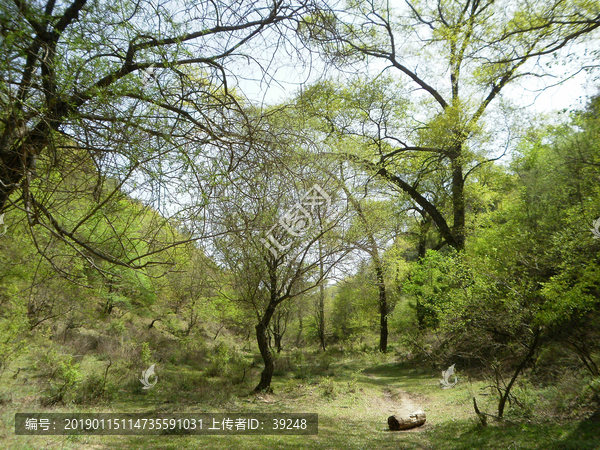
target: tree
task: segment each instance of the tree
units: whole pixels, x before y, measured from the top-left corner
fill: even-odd
[[[232,300],[246,304],[254,311],[257,320],[256,335],[258,346],[265,365],[256,391],[269,390],[274,369],[274,360],[269,347],[267,334],[273,319],[284,302],[288,303],[298,297],[317,287],[332,269],[340,258],[340,250],[335,247],[324,248],[320,254],[315,248],[320,237],[331,229],[336,224],[329,224],[319,231],[312,230],[311,234],[303,235],[301,239],[289,239],[289,235],[272,231],[266,236],[262,234],[269,229],[271,224],[277,224],[277,214],[284,205],[293,208],[293,204],[281,193],[275,198],[272,180],[269,191],[270,197],[261,197],[262,187],[258,187],[257,193],[250,190],[232,199],[236,204],[235,210],[231,207],[221,213],[223,217],[230,219],[228,232],[216,241],[219,261],[226,266],[231,274],[235,296]],[[285,243],[286,248],[274,254],[264,243],[270,236],[281,243]],[[252,203],[243,202],[240,197],[253,196]],[[319,272],[320,260],[324,260],[324,271]]]
[[[175,270],[166,274],[165,287],[169,293],[166,311],[162,311],[154,320],[157,321],[162,319],[166,312],[183,315],[186,325],[183,334],[187,337],[197,325],[212,323],[216,324],[215,339],[228,320],[236,316],[235,311],[226,308],[225,301],[219,301],[220,296],[218,292],[221,285],[225,284],[224,277],[214,262],[205,256],[202,250],[191,244],[182,248],[177,259],[178,264]]]
[[[386,243],[392,239],[393,230],[390,226],[389,206],[380,202],[366,200],[367,188],[363,198],[359,198],[349,188],[346,180],[340,180],[342,188],[352,208],[356,214],[356,244],[358,248],[366,252],[370,257],[375,273],[376,284],[378,293],[379,325],[379,350],[383,353],[387,353],[388,335],[388,316],[393,310],[389,301],[389,295],[386,282],[383,254]]]
[[[269,29],[285,40],[287,24],[309,9],[307,1],[291,4],[283,0],[271,1],[255,0],[239,2],[233,7],[225,2],[206,1],[186,3],[182,12],[173,5],[156,5],[152,2],[117,2],[78,0],[37,2],[26,0],[2,3],[0,13],[2,60],[0,66],[0,214],[21,209],[33,231],[44,228],[56,238],[65,241],[91,263],[94,257],[132,268],[139,268],[154,262],[143,255],[131,256],[114,249],[99,248],[108,236],[96,236],[87,223],[113,206],[117,194],[124,193],[150,202],[152,192],[171,193],[170,203],[184,202],[179,192],[206,193],[205,178],[211,156],[218,152],[229,152],[234,168],[237,151],[242,148],[249,129],[243,108],[229,85],[236,79],[234,68],[238,60],[255,61],[261,70],[261,58],[250,57],[251,46],[268,39]],[[61,202],[69,202],[83,196],[96,199],[96,203],[70,217],[59,216],[55,208],[59,192]],[[166,242],[156,241],[148,256],[181,243],[174,239]],[[72,170],[82,175],[78,184],[65,185],[64,178]],[[118,242],[139,238],[115,233],[109,238]],[[180,205],[177,220],[184,221],[188,205]],[[152,229],[141,240],[152,240]]]
[[[347,276],[336,284],[332,304],[332,323],[333,335],[338,339],[344,341],[350,338],[361,338],[379,328],[379,320],[372,312],[378,308],[378,291],[373,279],[372,267],[364,260],[357,269],[355,274]]]
[[[521,143],[510,168],[500,169],[507,173],[495,180],[496,200],[477,214],[470,243],[463,252],[447,254],[430,250],[420,265],[415,265],[411,280],[413,293],[422,297],[427,310],[428,326],[439,330],[447,353],[481,366],[492,381],[498,399],[497,414],[502,418],[513,395],[513,389],[520,377],[540,362],[542,349],[569,347],[589,375],[597,376],[598,366],[594,354],[600,298],[598,244],[590,227],[600,208],[599,200],[597,153],[598,139],[597,102],[594,98],[586,111],[576,113],[569,124],[533,127]]]
[[[465,182],[479,167],[500,157],[505,130],[501,130],[491,111],[507,87],[524,77],[550,74],[544,67],[545,57],[554,54],[571,42],[582,39],[600,26],[600,11],[596,2],[521,2],[517,6],[507,1],[407,1],[404,9],[392,9],[387,2],[370,1],[350,2],[342,9],[333,1],[328,9],[321,10],[305,19],[301,30],[331,64],[352,70],[360,67],[374,76],[352,83],[350,95],[342,90],[341,96],[327,83],[316,85],[312,98],[325,95],[328,99],[320,101],[317,113],[323,120],[322,129],[330,135],[351,134],[365,136],[367,151],[345,152],[341,156],[352,160],[370,172],[390,182],[409,195],[418,207],[428,215],[435,224],[443,242],[459,250],[464,249],[466,215]],[[427,194],[423,181],[432,171],[448,175],[448,182],[443,184],[451,201],[451,209],[447,211]],[[401,83],[393,84],[379,78],[384,71],[396,74]]]
[[[318,337],[323,351],[326,351],[326,340],[325,317],[325,285],[324,271],[323,252],[321,240],[318,241],[319,263],[319,277],[322,281],[319,285],[319,292],[318,299],[315,306],[315,318]],[[322,226],[322,219],[319,214],[319,225]]]
[[[527,213],[529,220],[535,220],[543,242],[544,256],[541,266],[549,279],[543,283],[542,294],[547,301],[542,314],[545,322],[551,327],[550,335],[554,343],[571,349],[592,376],[598,376],[598,364],[593,357],[597,348],[598,316],[600,310],[599,245],[595,235],[600,207],[600,190],[598,186],[599,169],[598,150],[600,143],[600,101],[598,96],[593,96],[584,110],[573,113],[565,124],[558,126],[540,126],[533,128],[515,163],[516,170],[523,182],[523,191],[527,198]]]
[[[291,310],[289,304],[284,303],[276,310],[273,316],[272,321],[271,333],[273,335],[276,352],[280,353],[283,347],[282,344],[282,340],[287,328],[290,317]]]
[[[254,138],[250,149],[236,172],[228,172],[228,178],[216,188],[210,216],[211,226],[219,236],[214,239],[215,260],[227,270],[231,278],[232,300],[245,305],[253,311],[257,321],[255,329],[258,347],[265,364],[256,391],[269,390],[274,369],[274,359],[269,346],[268,335],[274,317],[285,301],[287,310],[289,303],[319,286],[349,250],[337,234],[343,233],[344,229],[334,232],[345,213],[343,204],[335,204],[336,190],[323,174],[315,160],[300,150],[305,142],[297,132],[295,120],[276,107],[264,114],[268,120]],[[216,163],[225,168],[229,163],[225,157]],[[319,225],[319,216],[324,219]]]

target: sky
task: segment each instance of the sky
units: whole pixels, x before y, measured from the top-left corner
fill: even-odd
[[[511,100],[514,104],[535,112],[545,113],[556,112],[566,109],[579,109],[584,107],[589,97],[598,93],[600,84],[598,54],[600,47],[598,39],[587,36],[584,42],[570,43],[559,51],[528,62],[520,69],[537,73],[552,73],[552,77],[526,77],[512,82],[503,89],[502,96]],[[233,72],[242,73],[246,80],[240,80],[240,87],[248,98],[259,103],[280,103],[296,94],[302,85],[310,84],[323,75],[325,71],[325,64],[319,56],[305,51],[296,52],[302,45],[295,36],[290,34],[284,42],[282,50],[273,58],[266,56],[272,79],[268,84],[260,73],[252,74],[253,66],[245,66],[241,72],[235,68]],[[425,79],[436,88],[444,90],[440,83],[450,84],[445,58],[439,58],[428,49],[420,50],[422,34],[416,31],[404,39],[400,39],[400,34],[396,33],[396,43],[400,60],[412,70],[416,69],[419,76],[426,72]],[[369,64],[371,74],[378,74],[388,63],[371,57]],[[404,0],[390,0],[391,4],[398,3],[396,10],[400,17],[405,6]],[[586,65],[596,66],[595,73],[590,74],[580,69]],[[341,73],[328,67],[328,76],[336,76]],[[275,36],[266,36],[263,42],[270,42]],[[466,63],[462,70],[467,73],[470,69]],[[257,78],[259,82],[252,82],[247,78]],[[253,47],[252,52],[253,58],[258,49]]]
[[[254,63],[250,63],[248,58],[240,58],[228,66],[232,74],[237,75],[237,88],[251,101],[256,104],[276,104],[291,99],[304,86],[309,85],[321,77],[325,71],[325,65],[318,55],[304,51],[296,52],[301,45],[292,31],[287,40],[279,41],[277,52],[273,57],[274,43],[279,36],[267,30],[260,40],[261,44],[242,49],[242,53],[249,52]],[[594,45],[594,41],[589,41],[585,44],[576,44],[566,47],[558,57],[558,61],[572,61],[565,65],[555,64],[551,69],[558,76],[541,78],[531,77],[522,78],[505,87],[502,92],[502,97],[509,100],[512,105],[523,109],[530,119],[537,114],[549,114],[565,110],[580,109],[585,107],[588,98],[598,92],[598,74],[592,75],[582,71],[573,76],[579,69],[581,62],[577,57],[568,58],[567,55],[585,54],[585,49]],[[441,90],[443,83],[449,84],[449,78],[443,57],[436,61],[434,56],[417,55],[417,59],[408,62],[409,68],[415,60],[419,68],[419,75],[429,69],[427,80]],[[496,127],[494,133],[500,144],[487,150],[494,156],[504,149],[503,132]],[[371,74],[379,73],[387,65],[380,60],[370,59]],[[528,70],[547,70],[543,64],[550,59],[546,57],[539,63],[531,64]],[[341,74],[330,68],[328,75],[334,77]],[[388,72],[401,75],[396,69]],[[259,69],[259,64],[266,71],[267,75]],[[494,116],[489,120],[494,122]],[[229,86],[233,85],[230,79]]]
[[[534,111],[545,113],[558,112],[562,110],[580,109],[585,107],[588,98],[599,93],[600,87],[598,76],[581,71],[575,75],[558,83],[556,80],[547,80],[543,82],[540,80],[528,79],[526,82],[514,85],[507,91],[509,96],[518,104],[526,108],[530,108]]]

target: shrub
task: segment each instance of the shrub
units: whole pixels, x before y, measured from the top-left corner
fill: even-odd
[[[319,389],[322,396],[327,398],[336,399],[338,391],[336,384],[332,377],[323,377],[319,383]]]
[[[73,357],[69,355],[61,355],[54,350],[47,353],[42,361],[42,377],[47,378],[47,386],[43,391],[40,401],[43,406],[51,406],[60,403],[64,403],[67,395],[81,378],[81,374],[79,364],[75,362]]]
[[[117,392],[118,386],[105,378],[106,373],[94,373],[84,379],[84,381],[79,385],[75,399],[75,402],[81,404],[93,404],[102,401],[111,401]]]

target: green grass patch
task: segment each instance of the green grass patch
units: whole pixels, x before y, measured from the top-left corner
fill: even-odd
[[[165,362],[157,366],[158,383],[154,389],[141,391],[138,372],[123,379],[111,402],[86,405],[73,403],[59,404],[47,409],[41,406],[42,380],[32,382],[32,372],[23,370],[15,378],[4,376],[1,381],[0,434],[3,448],[18,449],[174,449],[337,449],[426,449],[437,450],[498,449],[591,450],[600,449],[600,413],[585,415],[582,419],[558,420],[534,408],[545,405],[543,401],[533,402],[534,414],[530,417],[521,413],[515,404],[508,412],[508,419],[502,423],[491,421],[485,429],[479,425],[472,408],[472,394],[476,392],[481,410],[493,413],[497,399],[491,395],[482,395],[483,382],[468,383],[460,377],[456,388],[442,390],[439,385],[440,374],[415,364],[395,361],[392,356],[359,353],[354,355],[323,356],[316,352],[302,354],[290,352],[279,356],[289,358],[273,381],[273,394],[254,395],[251,391],[258,378],[259,368],[254,368],[248,373],[244,382],[238,383],[231,373],[215,374],[213,367],[202,368]],[[153,436],[58,436],[36,437],[14,435],[14,413],[27,411],[77,412],[148,412],[175,413],[214,412],[317,413],[319,417],[319,433],[315,436],[194,436],[180,434]],[[401,432],[387,431],[387,416],[421,408],[427,415],[427,423],[420,428]],[[554,403],[554,392],[525,385],[532,400],[548,398],[547,404]],[[85,360],[78,366],[83,380],[89,379],[89,371],[96,372],[101,360]],[[229,357],[223,350],[220,359]]]

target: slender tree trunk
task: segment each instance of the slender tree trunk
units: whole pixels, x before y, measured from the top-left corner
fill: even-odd
[[[290,314],[290,308],[288,307],[284,308],[283,305],[277,309],[272,319],[272,332],[275,343],[275,348],[277,353],[280,353],[282,349],[282,339],[286,332]]]
[[[598,366],[593,359],[591,353],[582,340],[581,344],[575,343],[577,342],[566,340],[572,346],[576,353],[587,368],[594,377],[600,375],[600,370],[599,372]]]
[[[451,160],[452,174],[452,196],[454,221],[452,229],[456,245],[455,248],[459,251],[464,250],[465,240],[465,210],[464,187],[463,164],[461,158],[462,154],[461,150],[461,146],[455,151]]]
[[[280,353],[282,349],[282,337],[280,334],[274,333],[273,333],[275,344],[275,348],[277,353]]]
[[[377,282],[378,286],[379,294],[380,323],[380,352],[385,353],[387,352],[388,331],[388,318],[387,320],[388,310],[387,299],[385,285],[383,273],[383,269],[377,257],[378,263],[376,269]]]
[[[36,312],[36,306],[34,302],[30,300],[28,303],[27,308],[27,313],[29,325],[30,330],[33,330],[37,321]]]
[[[299,348],[302,339],[303,325],[303,316],[302,312],[299,307],[298,312],[298,319],[299,323],[298,332],[296,339],[296,347]]]
[[[370,249],[368,250],[375,267],[379,297],[380,332],[380,351],[386,354],[387,350],[388,330],[387,316],[389,312],[388,308],[385,282],[383,272],[383,266],[380,259],[378,246],[373,233],[370,228],[370,224],[359,202],[354,197],[346,187],[342,187],[352,203],[360,219],[364,224]]]
[[[588,369],[592,375],[592,376],[597,377],[600,373],[597,365],[589,354],[587,356],[583,354],[580,354],[579,356],[581,360]]]
[[[112,298],[110,295],[113,291],[113,284],[112,280],[109,280],[108,285],[108,294],[109,294],[104,307],[104,312],[106,315],[110,315],[113,309],[114,305]]]
[[[498,417],[502,419],[506,403],[509,397],[512,388],[518,377],[527,364],[533,357],[537,348],[539,342],[540,330],[536,329],[533,340],[526,355],[515,371],[509,383],[504,390],[504,393],[501,395],[498,406]]]
[[[323,351],[326,351],[325,334],[324,307],[324,287],[322,284],[320,287],[318,306],[317,316],[318,324],[318,334],[321,346]]]
[[[322,251],[321,242],[319,239],[320,278],[321,282],[319,286],[319,297],[317,315],[318,325],[318,334],[319,338],[323,351],[326,351],[325,334],[325,323],[324,300],[325,297],[323,281],[324,271],[323,266]]]
[[[432,222],[432,218],[424,211],[420,209],[421,219],[419,226],[419,232],[418,249],[417,247],[418,255],[418,260],[422,259],[426,256],[427,244],[427,235],[431,226]]]
[[[377,244],[372,234],[369,234],[368,238],[370,243],[371,251],[370,251],[372,260],[375,267],[377,289],[379,294],[380,335],[379,349],[381,353],[387,353],[388,330],[388,317],[389,310],[387,302],[387,298],[383,266],[379,253]],[[365,219],[365,225],[367,224]]]
[[[270,390],[270,385],[274,370],[274,360],[271,352],[267,335],[269,324],[277,306],[277,303],[271,300],[256,328],[257,343],[264,363],[264,368],[261,374],[261,378],[259,383],[253,390],[257,392]]]
[[[268,328],[267,327],[266,333],[268,344],[269,349],[272,350],[273,350],[272,339],[272,334],[270,329]]]
[[[419,228],[418,257],[418,262],[422,261],[422,259],[426,257],[427,243],[427,234],[429,230],[431,223],[431,218],[423,211],[421,212],[422,218]],[[418,326],[420,330],[425,329],[425,310],[420,300],[419,296],[417,296],[416,301],[416,313]]]

